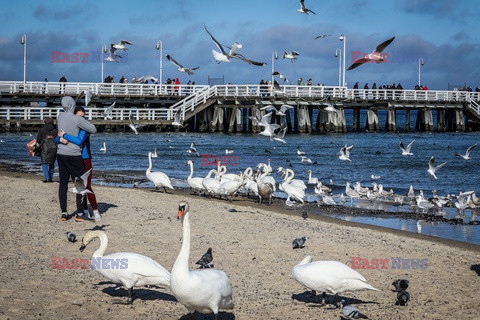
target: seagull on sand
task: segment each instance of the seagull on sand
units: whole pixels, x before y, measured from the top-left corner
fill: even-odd
[[[433,155],[429,161],[429,169],[427,170],[431,177],[431,179],[437,179],[437,177],[435,174],[436,170],[438,170],[444,166],[448,162],[445,162],[437,166],[435,166],[435,159]]]
[[[353,147],[353,145],[348,147],[346,143],[345,145],[340,151],[339,159],[345,161],[351,161],[349,157],[350,157],[350,152]]]
[[[471,159],[470,154],[470,152],[478,145],[476,144],[471,146],[466,150],[466,151],[465,155],[460,154],[456,153],[455,156],[459,156],[466,160],[470,160]]]
[[[115,51],[118,49],[114,48],[114,44],[112,44],[109,50],[110,53],[108,57],[103,60],[111,62],[115,62],[119,63],[120,62],[116,59],[118,58],[122,58],[121,56],[115,53]]]
[[[328,34],[323,34],[321,35],[320,35],[314,38],[316,39],[314,40],[318,39],[322,38],[322,39],[328,36],[331,36]]]
[[[410,156],[414,154],[410,151],[412,146],[415,141],[414,139],[413,141],[408,144],[406,148],[402,142],[400,142],[400,146],[402,153],[403,156]]]
[[[286,50],[283,54],[283,59],[285,59],[286,58],[291,60],[291,62],[293,62],[297,60],[297,56],[300,55],[297,51],[293,50],[289,53],[286,52]]]
[[[186,73],[189,75],[193,75],[193,74],[192,70],[196,70],[200,68],[199,67],[191,68],[186,68],[184,67],[180,64],[172,57],[168,54],[167,53],[166,57],[171,63],[178,67],[178,71],[183,72],[181,73]]]
[[[134,44],[126,40],[120,40],[119,43],[115,44],[111,44],[111,48],[115,48],[117,50],[122,50],[126,52],[129,49],[125,46],[128,44],[128,45],[132,45]]]
[[[107,108],[105,110],[102,115],[108,119],[110,120],[113,119],[112,112],[114,107],[116,103],[115,101],[114,103],[113,103]]]
[[[268,105],[264,107],[260,108],[260,110],[265,110],[266,112],[270,112],[274,111],[276,116],[284,116],[286,115],[285,112],[290,109],[294,109],[292,108],[294,107],[286,104],[284,104],[279,108],[281,109],[277,109],[274,105]]]
[[[277,71],[276,71],[272,73],[273,76],[277,76],[285,82],[289,82],[285,75],[284,75]]]
[[[386,59],[380,54],[395,38],[394,36],[378,45],[373,52],[356,60],[353,64],[351,64],[347,70],[351,70],[356,68],[361,65],[367,62],[371,62],[375,61],[376,63],[380,63],[384,61]]]
[[[217,63],[224,62],[230,62],[230,58],[235,58],[245,62],[253,65],[260,66],[266,65],[266,63],[262,62],[253,61],[246,58],[242,55],[235,52],[243,46],[240,43],[236,42],[229,48],[229,52],[225,52],[224,46],[219,43],[208,30],[204,25],[206,31],[209,35],[211,39],[217,47],[221,52],[216,51],[212,49],[212,53]]]
[[[300,0],[300,8],[296,11],[300,13],[304,13],[308,15],[309,15],[309,11],[310,12],[316,15],[316,13],[311,10],[307,8],[306,7],[304,3],[304,0]]]
[[[67,190],[73,193],[84,195],[87,193],[94,193],[86,188],[87,186],[88,178],[91,173],[92,169],[91,169],[86,172],[80,177],[75,177],[74,183],[74,187]]]

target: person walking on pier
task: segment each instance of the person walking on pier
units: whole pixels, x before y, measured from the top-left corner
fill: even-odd
[[[70,177],[73,180],[82,176],[84,172],[84,162],[82,156],[82,150],[80,146],[73,143],[66,144],[58,144],[57,159],[59,171],[59,176],[60,180],[58,192],[61,212],[61,218],[64,222],[69,219],[67,208],[67,196],[68,184]],[[59,130],[60,138],[63,138],[63,132],[73,136],[78,136],[80,128],[84,130],[88,133],[96,133],[96,127],[91,123],[85,119],[74,114],[75,102],[71,96],[62,97],[62,105],[65,111],[60,113],[57,119],[57,125]],[[82,198],[82,194],[76,194],[76,202],[77,210],[76,221],[84,221]]]
[[[61,94],[65,93],[65,84],[67,81],[66,77],[65,76],[64,74],[59,80],[62,84],[60,85],[60,89],[59,93]]]
[[[88,133],[84,130],[80,128],[78,136],[73,136],[68,134],[64,132],[60,132],[63,138],[57,137],[56,141],[64,144],[71,143],[79,145],[82,149],[82,156],[84,164],[84,173],[92,169],[92,157],[90,147],[90,137]],[[87,182],[86,189],[90,190],[93,193],[88,193],[83,196],[83,210],[84,216],[88,217],[91,221],[94,218],[97,223],[101,220],[101,216],[98,210],[98,206],[95,195],[92,188],[91,184],[92,174],[89,174]],[[85,114],[85,109],[81,106],[77,106],[74,110],[74,114],[83,118]],[[89,201],[93,211],[94,216],[91,216],[88,209],[88,203]]]
[[[42,169],[44,178],[43,181],[45,183],[49,182],[53,182],[54,165],[56,158],[57,150],[57,146],[54,141],[54,140],[57,135],[57,130],[53,124],[53,119],[50,117],[46,117],[44,120],[44,124],[39,130],[37,134],[36,140],[38,145],[41,150],[40,154],[41,156]]]

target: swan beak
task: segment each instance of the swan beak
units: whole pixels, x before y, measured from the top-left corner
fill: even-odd
[[[79,247],[80,252],[83,252],[86,247],[85,244],[82,244],[80,248]]]
[[[181,219],[183,216],[185,212],[185,208],[184,207],[180,207],[178,212],[177,219]]]

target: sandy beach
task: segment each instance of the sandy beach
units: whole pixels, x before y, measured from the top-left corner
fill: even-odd
[[[352,258],[375,259],[389,259],[388,268],[357,270],[379,291],[346,292],[340,295],[372,319],[477,319],[480,311],[480,246],[466,244],[396,231],[311,216],[305,220],[297,213],[236,198],[230,203],[224,200],[208,199],[177,191],[172,194],[165,194],[147,189],[134,189],[94,186],[103,217],[100,224],[110,238],[106,254],[120,251],[134,252],[148,256],[170,270],[180,249],[182,237],[182,225],[176,218],[178,201],[187,200],[191,206],[192,240],[189,268],[196,268],[195,263],[208,248],[212,246],[215,267],[225,271],[229,276],[233,287],[234,311],[219,314],[220,319],[341,319],[341,309],[334,308],[332,296],[328,296],[328,305],[320,307],[321,295],[314,296],[291,276],[292,267],[307,255],[312,255],[315,260],[336,260],[352,266]],[[75,232],[79,241],[88,230],[96,226],[94,222],[61,221],[57,195],[58,183],[43,184],[39,175],[1,171],[0,196],[4,203],[0,217],[0,236],[3,254],[0,260],[0,319],[182,319],[187,318],[187,309],[177,301],[168,288],[137,288],[134,305],[124,305],[128,292],[91,269],[52,269],[52,258],[73,259],[89,259],[99,244],[98,240],[91,243],[82,254],[79,250],[80,242],[70,243],[64,234],[68,231]],[[391,283],[400,277],[410,280],[411,302],[405,307],[395,306],[396,294]],[[401,268],[393,268],[391,257],[406,259],[428,259],[426,268],[413,268],[407,263]],[[293,238],[308,236],[305,248],[293,250],[291,244]],[[69,194],[69,212],[73,212],[75,207],[73,194]],[[214,319],[210,314],[206,319]]]

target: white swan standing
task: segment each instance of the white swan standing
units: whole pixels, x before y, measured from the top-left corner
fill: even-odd
[[[202,183],[202,182],[204,178],[198,177],[193,177],[194,170],[193,166],[193,162],[192,160],[188,160],[186,164],[190,166],[190,174],[187,179],[187,183],[188,183],[190,187],[196,191],[204,191],[205,189]]]
[[[100,246],[92,255],[91,265],[101,274],[114,282],[120,283],[128,289],[128,304],[133,302],[132,294],[134,286],[158,285],[170,286],[170,272],[158,263],[148,257],[136,253],[124,252],[120,252],[114,253],[104,256],[108,243],[108,239],[106,233],[100,230],[88,231],[82,239],[82,244],[80,248],[81,253],[91,241],[96,238],[100,238]],[[102,268],[103,262],[108,259],[108,268]]]
[[[232,201],[231,196],[237,192],[242,186],[244,183],[244,174],[240,172],[240,175],[236,177],[240,179],[230,180],[228,180],[224,182],[222,182],[217,191],[218,195],[223,195],[225,196],[227,200]],[[228,199],[228,196],[230,196],[230,199]]]
[[[215,194],[217,193],[218,189],[220,186],[220,182],[218,178],[218,171],[214,169],[211,169],[207,176],[202,180],[202,184],[205,189],[205,191],[209,193],[209,198],[213,192],[214,195]],[[211,178],[212,173],[215,173],[215,178]]]
[[[285,173],[285,177],[284,181],[280,184],[280,190],[284,191],[287,195],[288,196],[287,201],[290,201],[291,196],[292,197],[302,203],[304,203],[305,192],[303,188],[294,185],[291,181],[293,177],[293,171],[289,170],[291,171],[286,170]],[[291,172],[292,176],[288,176]]]
[[[316,261],[312,262],[312,256],[306,256],[300,263],[293,267],[292,272],[292,277],[301,284],[314,291],[323,292],[322,304],[325,304],[325,297],[326,293],[333,294],[338,298],[337,294],[347,291],[355,291],[368,289],[370,290],[381,291],[368,284],[366,280],[361,274],[342,263],[337,261]]]
[[[166,188],[168,188],[174,190],[173,186],[171,184],[170,180],[168,176],[162,172],[159,171],[155,172],[151,172],[152,166],[152,154],[151,152],[148,153],[149,165],[149,166],[146,171],[146,175],[147,179],[151,181],[155,186],[156,190],[159,187],[163,187],[166,194]]]
[[[233,309],[232,290],[231,284],[227,275],[224,271],[213,269],[189,270],[189,258],[191,237],[190,230],[190,219],[189,206],[187,202],[183,201],[179,203],[178,219],[181,219],[183,226],[183,241],[181,249],[172,269],[170,280],[170,289],[177,300],[186,307],[189,312],[214,313],[216,320],[219,309]]]

